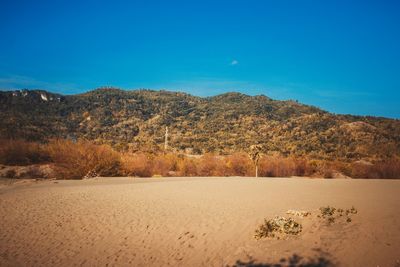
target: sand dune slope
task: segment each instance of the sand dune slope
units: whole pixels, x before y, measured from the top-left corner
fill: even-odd
[[[130,178],[102,178],[82,181],[48,181],[35,184],[9,186],[0,188],[0,266],[234,266],[260,266],[289,265],[288,259],[296,266],[307,264],[313,266],[400,266],[400,181],[388,180],[341,180],[269,178],[179,178],[146,179]],[[297,219],[305,225],[301,234],[284,240],[268,239],[256,240],[253,233],[263,219],[285,214],[288,209],[312,211],[311,217]],[[348,208],[354,205],[358,210],[351,223],[338,222],[329,226],[317,218],[318,208],[327,205]]]

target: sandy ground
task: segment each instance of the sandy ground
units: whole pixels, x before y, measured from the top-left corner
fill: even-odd
[[[400,180],[343,180],[268,178],[157,178],[150,179],[128,178],[100,178],[80,181],[52,181],[19,183],[0,187],[0,266],[235,266],[400,266]],[[253,233],[263,219],[285,214],[288,209],[312,211],[312,217],[298,219],[304,226],[301,234],[284,240],[268,239],[256,240]],[[358,210],[351,223],[336,223],[328,225],[317,218],[318,208],[327,205],[349,209],[353,204]]]

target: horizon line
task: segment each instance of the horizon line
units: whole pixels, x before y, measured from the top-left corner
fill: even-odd
[[[301,105],[317,108],[321,111],[328,113],[332,115],[362,117],[367,118],[369,117],[374,118],[387,119],[399,121],[400,118],[371,115],[360,115],[348,113],[340,113],[332,112],[315,105],[303,103],[296,99],[290,99],[281,100],[272,98],[264,94],[249,94],[243,93],[239,91],[228,91],[223,93],[204,96],[198,95],[181,90],[175,90],[164,88],[158,89],[144,88],[146,87],[126,89],[121,87],[111,86],[101,86],[93,89],[86,90],[82,92],[76,93],[71,93],[67,94],[45,89],[37,88],[30,88],[12,89],[0,88],[1,92],[29,91],[43,91],[48,93],[57,94],[64,96],[73,96],[85,94],[99,90],[117,90],[126,92],[133,91],[146,91],[159,92],[180,93],[199,98],[204,99],[211,98],[219,96],[233,93],[242,95],[250,97],[256,97],[258,96],[265,97],[272,101],[289,102],[294,102]]]

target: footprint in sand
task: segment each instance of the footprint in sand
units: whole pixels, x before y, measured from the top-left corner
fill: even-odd
[[[195,238],[195,235],[190,233],[188,230],[187,232],[186,232],[178,237],[178,240],[181,240],[180,244],[182,245],[184,244],[191,239]],[[191,244],[188,244],[189,249],[190,248],[194,248],[195,247]]]

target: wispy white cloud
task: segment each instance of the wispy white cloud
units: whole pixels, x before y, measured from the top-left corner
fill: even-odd
[[[233,60],[230,65],[234,66],[239,64],[239,61],[237,60]]]

